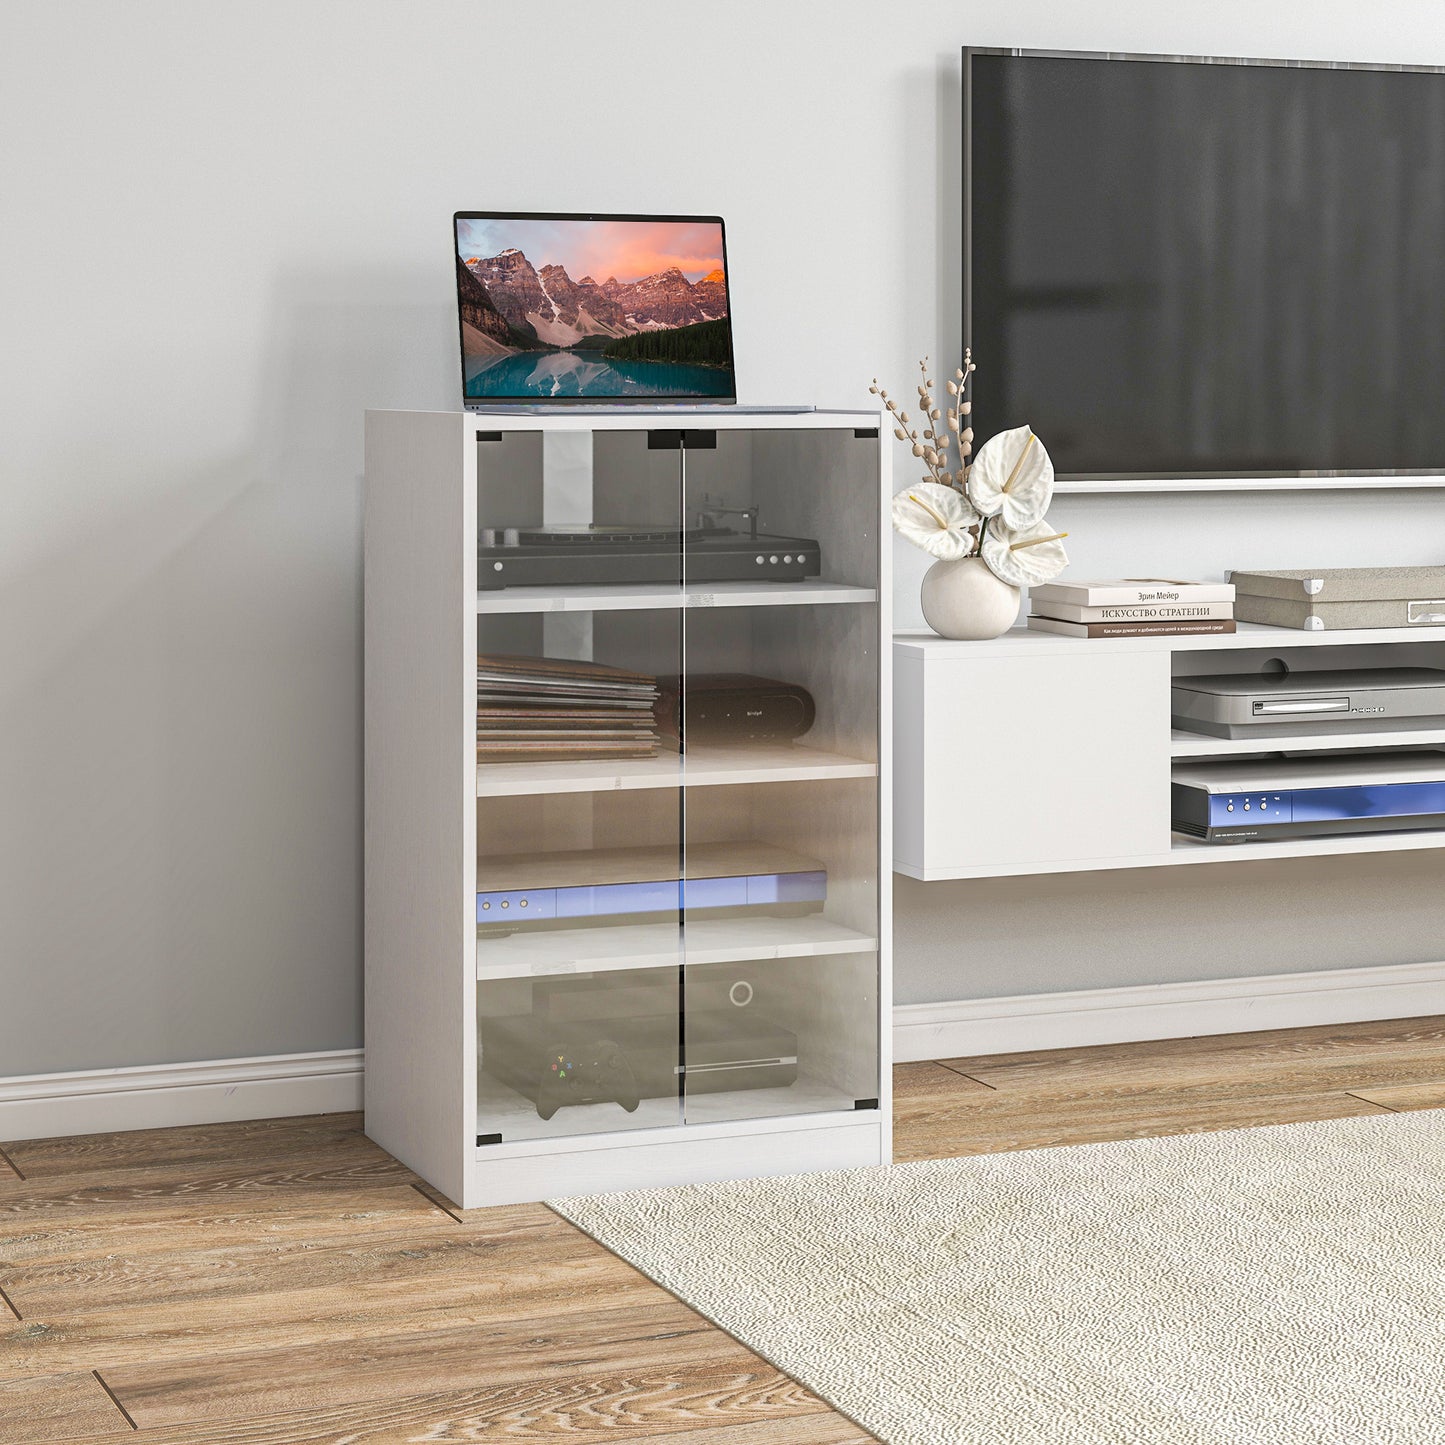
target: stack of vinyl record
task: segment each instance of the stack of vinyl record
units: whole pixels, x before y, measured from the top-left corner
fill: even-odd
[[[660,743],[656,721],[658,693],[656,677],[595,663],[525,656],[479,655],[477,661],[477,758],[479,762],[648,758],[657,754]]]

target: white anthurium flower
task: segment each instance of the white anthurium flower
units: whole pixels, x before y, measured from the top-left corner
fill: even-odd
[[[978,525],[982,519],[965,497],[952,488],[938,483],[922,482],[904,489],[893,497],[892,513],[895,530],[939,560],[957,560],[969,555],[975,550],[976,538],[969,529]]]
[[[1068,566],[1068,558],[1061,541],[1068,533],[1055,532],[1046,519],[1040,519],[1022,528],[1013,528],[997,516],[989,521],[982,548],[984,562],[999,579],[1016,587],[1039,585],[1053,580]]]
[[[1054,468],[1045,448],[1028,425],[994,435],[980,448],[968,474],[968,492],[974,507],[983,515],[989,517],[1001,516],[1009,528],[1020,529],[1040,520],[1051,503],[1054,484]]]

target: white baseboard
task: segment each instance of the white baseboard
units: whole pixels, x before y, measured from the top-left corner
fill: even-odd
[[[197,1063],[163,1065],[0,1078],[0,1141],[200,1124],[358,1110],[363,1106],[363,1054],[359,1049]]]
[[[901,1062],[1387,1019],[1445,1014],[1445,961],[1193,982],[1025,995],[894,1007],[894,1059]]]

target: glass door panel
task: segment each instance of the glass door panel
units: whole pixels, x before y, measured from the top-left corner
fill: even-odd
[[[743,605],[686,609],[683,614],[681,696],[684,870],[682,1041],[685,1118],[694,1123],[877,1107],[879,987],[877,528],[879,505],[876,443],[847,432],[770,430],[722,431],[683,451],[683,502],[693,528],[683,546],[684,585],[710,580],[729,528],[764,560]],[[808,589],[818,581],[839,583],[828,602],[813,601]]]
[[[662,1127],[680,1123],[681,758],[659,723],[659,679],[680,674],[682,641],[678,523],[680,458],[650,449],[646,432],[577,433],[479,445],[479,588],[477,635],[477,917],[478,1141],[488,1143]]]

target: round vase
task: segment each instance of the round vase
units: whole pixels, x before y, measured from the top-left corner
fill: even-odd
[[[970,556],[962,559],[937,561],[927,571],[921,584],[921,605],[927,624],[940,636],[954,640],[985,640],[998,637],[1014,625],[1020,612],[1021,590],[1002,581],[993,574],[980,556]]]

